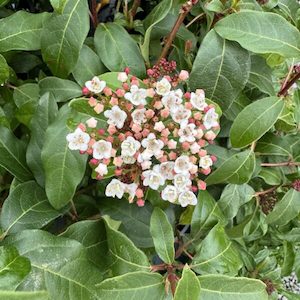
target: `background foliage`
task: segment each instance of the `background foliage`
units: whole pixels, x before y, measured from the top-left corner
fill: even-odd
[[[188,11],[182,11],[183,0],[143,1],[116,1],[56,0],[44,1],[0,0],[0,193],[1,198],[0,295],[1,299],[131,299],[219,300],[236,299],[242,300],[277,299],[279,293],[290,299],[300,298],[282,285],[281,278],[294,272],[300,277],[300,181],[299,177],[300,153],[299,125],[300,119],[300,93],[296,83],[300,76],[300,9],[297,0],[269,0],[195,1]],[[99,75],[113,87],[116,83],[114,72],[129,67],[134,75],[144,79],[147,68],[156,62],[170,39],[169,34],[179,15],[180,20],[167,54],[177,62],[178,68],[190,71],[189,89],[204,88],[207,97],[219,104],[223,112],[219,137],[208,149],[217,157],[216,169],[207,179],[208,191],[199,192],[197,206],[184,209],[161,201],[158,194],[149,192],[146,207],[140,208],[123,200],[106,199],[104,194],[105,181],[92,181],[86,157],[69,150],[65,138],[75,121],[87,118],[77,101],[70,100],[81,96],[81,86],[95,75]]]

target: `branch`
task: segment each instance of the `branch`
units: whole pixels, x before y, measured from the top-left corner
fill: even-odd
[[[161,54],[158,60],[159,61],[162,59],[167,57],[170,47],[171,49],[172,43],[177,33],[185,18],[191,10],[194,5],[199,1],[197,0],[190,0],[183,4],[181,8],[181,11],[168,37]]]
[[[256,191],[255,196],[259,196],[270,193],[274,191],[279,187],[277,186],[275,186],[271,188],[263,191],[257,192]]]
[[[288,74],[281,87],[279,92],[278,92],[277,96],[286,96],[288,92],[288,91],[293,84],[299,79],[300,79],[300,68],[297,66],[292,66],[290,69]],[[293,70],[295,70],[296,73],[295,74],[291,79],[289,79],[291,75]]]
[[[141,0],[134,0],[132,7],[130,11],[130,12],[131,17],[133,20],[137,12],[137,10],[141,3]]]
[[[289,166],[300,166],[300,162],[293,162],[288,161],[288,162],[272,163],[261,163],[261,166],[266,167],[274,167]]]

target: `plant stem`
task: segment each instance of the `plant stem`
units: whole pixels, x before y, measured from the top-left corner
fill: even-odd
[[[141,0],[134,0],[133,3],[132,7],[130,11],[130,13],[132,20],[133,20],[137,12],[137,10],[141,3]]]
[[[205,13],[202,13],[200,14],[190,21],[186,26],[187,29],[189,26],[190,26],[196,21],[203,18],[205,15]]]
[[[162,58],[166,58],[172,45],[172,43],[177,33],[185,18],[192,8],[197,2],[198,1],[188,1],[182,5],[180,14],[179,15],[170,33],[167,38],[166,42],[160,56],[158,60],[159,62]]]
[[[98,20],[97,7],[97,2],[96,0],[92,0],[91,5],[91,9],[92,21],[94,28],[96,28],[98,24]]]
[[[277,96],[286,96],[290,87],[299,79],[300,79],[300,71],[297,69],[295,69],[296,71],[295,75],[290,79],[289,79],[291,75],[294,68],[294,66],[293,65],[290,69],[288,74],[281,87],[279,92],[278,92]]]
[[[270,193],[274,191],[278,188],[278,186],[274,186],[271,188],[263,191],[257,192],[256,191],[255,196],[258,196]]]
[[[272,163],[261,163],[261,166],[266,167],[274,167],[289,166],[300,166],[300,162],[293,162],[288,161],[288,162]]]

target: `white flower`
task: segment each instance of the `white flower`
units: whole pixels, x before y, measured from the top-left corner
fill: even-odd
[[[136,85],[132,85],[130,91],[125,94],[125,99],[129,100],[132,104],[137,105],[146,104],[147,90],[142,88],[140,88]]]
[[[211,158],[209,158],[211,157],[207,155],[202,157],[201,156],[199,163],[199,167],[203,168],[204,169],[209,169],[211,165],[212,167],[213,163],[213,162]]]
[[[158,190],[159,186],[164,185],[165,181],[165,180],[162,175],[154,170],[147,170],[142,173],[144,177],[143,184],[144,186],[148,186],[152,189],[154,190]]]
[[[112,181],[108,184],[106,188],[105,195],[108,197],[118,197],[120,200],[123,196],[125,191],[125,184],[120,181],[116,179],[112,179]]]
[[[171,88],[171,85],[169,81],[165,78],[163,78],[163,79],[157,82],[156,85],[156,93],[163,96],[170,92]]]
[[[107,174],[108,172],[107,165],[100,163],[95,170],[100,176],[103,176]]]
[[[136,161],[135,157],[131,156],[122,156],[123,163],[126,164],[134,164]]]
[[[119,129],[123,127],[124,125],[125,119],[126,121],[127,116],[126,112],[120,109],[119,106],[115,105],[116,106],[113,106],[111,110],[108,110],[104,112],[104,116],[108,118],[107,123],[115,125]]]
[[[107,159],[111,157],[112,144],[109,142],[104,140],[100,140],[100,141],[95,142],[92,147],[93,149],[93,157],[96,159]]]
[[[143,123],[144,123],[148,120],[147,119],[145,115],[146,109],[142,108],[144,109],[135,109],[132,113],[131,115],[134,123],[140,125]]]
[[[161,120],[160,122],[156,122],[154,126],[154,130],[159,131],[157,132],[161,132],[164,128],[165,130],[165,126]]]
[[[198,143],[195,142],[190,146],[190,150],[192,154],[195,154],[199,152],[201,147],[200,147]]]
[[[121,143],[121,156],[133,156],[137,151],[140,147],[141,146],[140,142],[134,139],[133,137],[129,136]]]
[[[171,91],[163,97],[162,98],[162,102],[164,106],[168,108],[171,112],[176,110],[182,102],[182,96],[183,94],[181,90],[179,89],[175,90],[177,91]]]
[[[133,198],[134,199],[136,191],[138,187],[139,186],[135,183],[130,183],[132,184],[125,184],[125,192],[129,194],[129,202],[132,202]]]
[[[127,72],[120,72],[117,77],[118,80],[122,82],[126,82],[128,78],[127,74],[125,73]]]
[[[165,179],[168,180],[172,180],[174,177],[174,169],[175,163],[170,161],[168,161],[160,164],[160,172]]]
[[[167,185],[163,190],[161,195],[163,200],[168,201],[172,203],[173,203],[177,200],[178,196],[178,193],[176,187],[172,185]]]
[[[150,156],[150,159],[154,154],[155,156],[160,155],[161,151],[162,147],[163,149],[164,143],[160,140],[155,138],[157,137],[152,133],[150,133],[147,138],[143,139],[142,141],[142,145],[146,150],[144,155],[146,156]],[[144,159],[146,159],[145,157]]]
[[[90,135],[84,132],[79,128],[77,128],[74,132],[67,135],[66,138],[69,143],[68,145],[69,149],[74,150],[86,151],[88,148],[88,144],[90,140]]]
[[[218,115],[215,111],[215,108],[212,108],[208,110],[204,117],[203,121],[204,121],[203,123],[206,129],[208,130],[219,125],[218,120]]]
[[[175,160],[175,164],[174,169],[176,173],[184,174],[188,174],[190,169],[192,168],[192,164],[189,159],[189,157],[185,155],[182,155]]]
[[[178,190],[178,191],[182,192],[188,190],[192,184],[192,182],[189,178],[189,177],[184,174],[178,174],[174,176],[173,182],[175,186]]]
[[[196,205],[197,203],[197,198],[195,194],[193,192],[189,191],[183,191],[179,196],[178,200],[182,207],[186,207],[188,205]]]
[[[177,123],[182,124],[187,124],[189,119],[191,115],[191,110],[187,109],[182,105],[179,105],[175,111],[171,112],[172,119]]]
[[[182,124],[178,132],[178,134],[180,137],[179,141],[182,143],[185,142],[189,142],[191,143],[195,141],[195,137],[197,134],[196,125],[194,124]]]
[[[106,86],[106,82],[101,80],[96,76],[92,78],[92,80],[85,82],[85,85],[88,90],[92,92],[98,94],[96,93],[101,93]]]
[[[207,107],[208,106],[206,102],[205,101],[205,95],[204,90],[200,89],[197,89],[196,92],[197,93],[191,92],[191,96],[190,101],[194,108],[199,109],[197,110],[203,111],[205,107]]]
[[[93,117],[89,119],[86,121],[87,126],[90,128],[96,128],[98,121]]]

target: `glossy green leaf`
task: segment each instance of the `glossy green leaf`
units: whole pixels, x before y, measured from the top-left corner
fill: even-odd
[[[225,223],[224,217],[217,203],[211,195],[206,191],[198,191],[198,202],[195,208],[192,216],[191,227],[191,232],[193,239],[197,240],[206,235],[210,229],[214,227],[218,223]]]
[[[246,96],[244,92],[242,92],[237,95],[237,96],[231,103],[227,109],[224,113],[224,114],[228,120],[229,119],[230,121],[234,121],[237,116],[245,107],[251,103],[251,100]]]
[[[26,161],[36,180],[43,187],[45,183],[45,178],[44,171],[41,158],[41,153],[44,143],[45,139],[45,135],[47,128],[54,120],[57,114],[58,110],[56,102],[51,93],[45,93],[40,99],[35,113],[30,123],[31,135],[30,141],[27,148],[26,157]]]
[[[99,204],[100,210],[103,215],[108,215],[113,219],[121,221],[120,231],[124,233],[133,241],[136,246],[144,248],[148,248],[153,247],[153,240],[150,234],[150,220],[152,212],[151,206],[146,202],[146,203],[142,210],[140,208],[125,201],[117,201],[109,199],[100,199]]]
[[[48,13],[33,14],[23,11],[18,11],[8,17],[0,19],[0,52],[6,52],[12,50],[39,50],[41,47],[41,35],[43,24],[46,23],[49,17]]]
[[[200,244],[198,249],[192,260],[191,267],[195,272],[203,274],[211,274],[218,273],[232,275],[237,275],[238,271],[242,266],[242,262],[240,258],[239,253],[233,244],[229,239],[226,234],[224,229],[222,225],[217,224],[208,234]]]
[[[56,119],[48,128],[46,132],[44,145],[42,151],[42,160],[45,173],[45,185],[46,193],[50,203],[54,208],[59,209],[66,205],[72,198],[78,185],[83,177],[85,172],[87,156],[83,155],[76,151],[71,151],[68,147],[66,136],[69,132],[66,123],[69,116],[69,109],[65,105],[60,111]]]
[[[39,86],[36,84],[32,83],[29,83],[22,85],[14,89],[13,98],[16,105],[16,106],[20,108],[23,105],[29,102],[37,103],[39,96]]]
[[[272,70],[266,63],[265,59],[257,55],[252,55],[251,58],[251,67],[249,79],[249,83],[250,83],[255,86],[261,91],[271,96],[275,96],[275,92],[272,80]]]
[[[32,175],[29,170],[26,164],[25,157],[26,149],[24,144],[14,136],[14,135],[7,127],[0,126],[0,153],[1,151],[0,160],[0,165],[4,168],[14,176],[18,178],[21,181],[26,181],[32,178]]]
[[[115,23],[106,23],[108,24],[101,23],[97,28],[95,34],[95,46],[98,54],[101,60],[107,68],[111,71],[122,71],[125,67],[129,67],[132,74],[142,78],[145,74],[145,67],[143,59],[140,51],[136,43],[127,32],[123,27]]]
[[[207,300],[231,300],[235,299],[242,300],[269,300],[268,295],[266,291],[266,286],[261,280],[239,277],[241,278],[232,277],[221,275],[206,275],[204,276],[197,276],[200,282],[201,288],[201,295],[200,299]]]
[[[115,276],[125,274],[129,272],[140,271],[150,271],[150,267],[147,256],[133,244],[133,243],[127,236],[113,228],[108,221],[107,217],[104,217],[107,235],[107,240],[109,251],[112,257],[112,261],[111,266],[112,271]]]
[[[144,21],[144,26],[146,31],[144,37],[144,41],[142,45],[140,46],[141,48],[141,52],[145,61],[149,63],[149,50],[151,33],[154,26],[165,18],[167,15],[172,6],[172,0],[163,0],[150,12]]]
[[[30,262],[27,258],[20,256],[16,248],[9,246],[0,246],[0,286],[1,290],[14,290],[21,282],[30,271],[31,267]]]
[[[165,297],[164,279],[160,274],[154,273],[137,272],[133,272],[112,278],[106,280],[96,286],[97,290],[97,294],[101,300],[120,299],[141,300],[139,299],[156,300],[163,300]]]
[[[66,4],[68,0],[50,0],[50,2],[52,6],[57,13],[62,13]]]
[[[61,14],[56,13],[54,12],[51,17],[45,25],[43,29],[41,43],[41,47],[43,59],[47,64],[54,75],[59,77],[66,78],[73,70],[77,62],[81,48],[89,30],[89,25],[88,4],[86,1],[74,0],[68,0]]]
[[[267,167],[265,168],[261,168],[263,169],[259,172],[258,177],[262,178],[268,185],[280,185],[280,184],[282,181],[282,174],[280,168],[271,168]]]
[[[0,297],[1,299],[10,300],[49,300],[48,293],[49,292],[43,291],[30,292],[22,291],[16,291],[18,292],[12,291],[6,291],[0,290]]]
[[[79,85],[84,86],[85,82],[92,79],[95,75],[99,75],[105,72],[106,68],[101,61],[96,53],[89,47],[85,45],[84,44],[79,54],[79,58],[75,67],[72,72],[73,75],[75,79]]]
[[[207,97],[219,104],[224,112],[229,107],[232,102],[243,89],[247,82],[250,70],[250,56],[248,52],[240,47],[238,44],[225,40],[218,36],[214,30],[211,30],[205,37],[202,42],[193,65],[189,81],[189,85],[192,91],[198,88],[204,89]]]
[[[5,231],[5,235],[8,234],[19,232],[25,229],[36,229],[41,228],[62,214],[58,211],[54,210],[52,206],[49,203],[44,190],[37,185],[33,180],[25,183],[20,184],[13,189],[5,201],[1,211],[1,226]]]
[[[7,80],[9,77],[9,73],[10,73],[8,64],[7,63],[4,57],[0,54],[0,84],[4,84]]]
[[[247,183],[251,178],[254,171],[255,165],[255,156],[253,152],[249,150],[247,150],[233,155],[229,158],[219,167],[211,174],[207,177],[206,182],[208,185],[221,183],[225,183],[240,184]]]
[[[240,207],[251,200],[255,193],[254,189],[249,185],[247,184],[238,185],[234,184],[228,184],[223,191],[220,198],[218,202],[218,204],[222,212],[225,216],[227,219],[231,219],[236,216]]]
[[[266,220],[268,224],[277,225],[284,225],[286,224],[293,219],[299,214],[300,210],[300,192],[299,192],[294,189],[290,189],[279,202],[277,202],[274,208],[268,215],[266,219]]]
[[[300,34],[296,27],[293,26],[282,17],[280,15],[273,13],[253,11],[240,11],[242,12],[232,14],[218,22],[215,27],[216,32],[224,38],[238,42],[246,49],[255,53],[275,53],[288,58],[293,57],[300,57]]]
[[[40,94],[41,95],[48,92],[52,93],[56,102],[64,102],[71,99],[82,95],[82,91],[80,86],[74,82],[69,80],[66,80],[55,77],[46,77],[39,82]]]
[[[155,207],[152,214],[150,224],[150,232],[153,239],[154,244],[156,252],[158,255],[165,263],[172,264],[174,260],[175,255],[174,244],[174,236],[173,229],[164,211],[157,207]]]
[[[244,147],[259,139],[274,125],[278,118],[284,106],[284,102],[280,98],[274,97],[269,97],[258,100],[253,103],[249,105],[238,115],[233,124],[231,128],[230,135],[230,139],[233,147],[240,148]]]
[[[193,271],[191,271],[189,267],[185,267],[183,271],[182,276],[177,285],[176,290],[174,297],[174,300],[199,300],[200,292],[200,283],[195,274]]]
[[[100,270],[88,261],[84,247],[78,242],[74,240],[55,236],[47,232],[38,230],[25,230],[18,234],[5,239],[5,242],[10,244],[16,247],[21,255],[30,259],[32,268],[31,271],[19,287],[19,289],[36,290],[47,290],[49,294],[49,299],[65,300],[66,299],[78,300],[87,299],[96,299],[95,288],[95,284],[102,281],[102,275]]]

